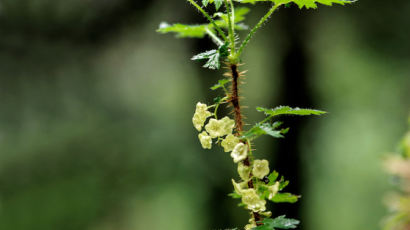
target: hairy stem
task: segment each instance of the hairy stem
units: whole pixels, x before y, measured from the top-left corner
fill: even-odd
[[[236,129],[239,135],[242,133],[243,129],[243,124],[241,110],[239,102],[238,82],[239,76],[240,76],[238,70],[238,65],[234,64],[231,64],[230,66],[232,78],[232,85],[231,98],[231,102],[234,108],[234,114],[236,125]]]
[[[236,128],[238,135],[242,135],[241,134],[243,130],[243,123],[240,105],[239,93],[238,89],[238,85],[240,74],[238,70],[238,65],[236,64],[231,64],[230,67],[231,71],[232,81],[231,98],[230,100],[234,108],[234,115],[236,124]],[[243,161],[244,165],[248,166],[252,168],[253,166],[253,161],[251,151],[251,144],[249,140],[245,143],[248,145],[249,151],[248,157]],[[253,217],[256,222],[257,222],[261,221],[261,217],[259,213],[255,212],[253,212]],[[251,172],[250,179],[248,182],[248,188],[254,188],[253,180],[253,176]],[[262,224],[258,224],[256,225],[260,225]]]
[[[209,14],[193,0],[188,0],[188,2],[189,2],[201,12],[215,28],[222,38],[227,42],[229,42],[229,41],[225,34],[221,29],[215,22]]]
[[[228,16],[228,28],[229,34],[228,32],[230,43],[230,49],[231,56],[234,56],[235,54],[235,46],[234,29],[233,25],[234,19],[234,10],[232,2],[230,5],[228,2],[228,0],[224,0],[225,6]]]
[[[240,46],[240,47],[237,53],[237,56],[240,57],[240,56],[243,51],[245,47],[249,42],[255,33],[271,15],[275,12],[277,8],[278,8],[283,4],[275,4],[277,5],[273,5],[272,7],[260,20],[250,32]]]

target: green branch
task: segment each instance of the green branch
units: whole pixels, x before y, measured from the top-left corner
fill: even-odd
[[[245,47],[249,42],[255,33],[263,24],[282,4],[275,4],[277,5],[273,5],[271,9],[266,13],[256,25],[250,32],[243,42],[242,43],[237,53],[237,57],[241,57],[240,56],[243,51]]]
[[[217,46],[221,46],[224,45],[224,42],[219,39],[212,31],[207,28],[206,29],[206,33],[219,45]]]
[[[230,45],[230,52],[232,57],[235,56],[235,44],[234,25],[233,27],[234,19],[234,10],[233,5],[231,0],[231,4],[228,3],[228,0],[224,0],[225,6],[228,16],[228,26]]]
[[[229,42],[229,41],[225,34],[221,29],[215,22],[209,14],[193,0],[188,0],[188,2],[189,2],[199,10],[208,20],[215,28],[223,39],[227,42]]]

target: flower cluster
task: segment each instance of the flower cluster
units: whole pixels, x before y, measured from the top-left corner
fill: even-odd
[[[233,150],[237,149],[235,153],[234,161],[237,162],[246,158],[247,149],[243,147],[236,147],[241,144],[239,138],[233,135],[233,130],[235,126],[235,121],[226,116],[218,120],[215,115],[214,118],[210,118],[207,124],[205,125],[207,118],[211,117],[212,113],[208,111],[208,105],[198,102],[196,106],[196,110],[192,119],[193,124],[196,129],[201,132],[198,136],[201,144],[204,149],[211,149],[212,145],[212,139],[218,138],[217,139],[219,142],[221,139],[221,146],[223,147],[225,152],[229,152]],[[204,126],[205,130],[202,131]]]
[[[242,182],[237,183],[233,178],[232,183],[236,194],[240,197],[243,205],[252,213],[258,213],[269,217],[272,212],[266,212],[266,199],[271,199],[279,192],[279,182],[266,183],[266,178],[270,172],[268,160],[253,160],[250,150],[249,144],[245,138],[241,140],[238,136],[233,134],[235,121],[226,116],[221,119],[217,119],[216,112],[212,113],[207,109],[217,107],[217,105],[208,106],[205,104],[198,102],[196,106],[196,110],[192,120],[194,127],[200,132],[198,136],[200,143],[204,149],[212,149],[212,144],[214,139],[222,146],[225,152],[229,152],[234,162],[238,164],[237,170]],[[252,217],[249,222],[245,227],[246,230],[256,227],[256,220]],[[211,117],[208,121],[206,120]]]
[[[267,185],[266,183],[261,180],[252,180],[252,176],[261,179],[265,177],[269,174],[269,164],[267,160],[254,160],[252,166],[246,166],[243,162],[239,162],[238,167],[238,173],[242,181],[238,183],[232,178],[232,182],[234,189],[235,193],[241,197],[241,202],[245,205],[247,209],[255,213],[259,213],[266,216],[270,216],[272,212],[266,212],[266,201],[264,196],[270,200],[278,193],[279,189],[279,182],[276,182],[271,185]],[[254,219],[251,218],[249,224],[245,226],[246,230],[256,227],[256,223]],[[249,181],[252,181],[252,187],[249,187]]]

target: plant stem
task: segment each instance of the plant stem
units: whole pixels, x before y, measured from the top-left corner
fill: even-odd
[[[232,57],[236,56],[235,55],[235,39],[233,23],[234,17],[234,10],[232,2],[229,5],[228,0],[224,0],[225,6],[228,16],[228,33],[230,41],[230,52]]]
[[[236,129],[238,133],[240,136],[243,130],[243,124],[241,110],[239,102],[238,81],[240,74],[238,70],[238,65],[236,64],[230,64],[231,73],[232,77],[232,83],[231,100],[230,100],[234,108],[235,119],[236,125]],[[249,153],[247,158],[245,159],[243,163],[247,166],[251,168],[253,168],[253,158],[251,148],[251,143],[248,139],[245,144],[247,144]],[[252,212],[252,215],[256,223],[262,220],[260,214],[256,212]],[[248,182],[248,188],[255,188],[254,184],[253,183],[253,176],[251,172],[250,177],[250,178]],[[259,225],[263,225],[261,224],[256,224]]]
[[[189,2],[199,10],[208,20],[215,28],[223,39],[227,42],[229,42],[229,41],[225,34],[221,29],[215,22],[209,14],[193,0],[188,0],[188,2]]]
[[[242,133],[243,129],[243,123],[242,119],[241,110],[239,102],[238,83],[239,74],[238,69],[238,65],[236,64],[231,64],[230,66],[232,78],[232,85],[231,98],[231,102],[234,108],[235,121],[236,125],[236,129],[239,135]]]
[[[245,47],[249,42],[255,33],[263,24],[274,12],[278,8],[283,4],[275,4],[277,5],[273,5],[271,8],[260,20],[250,32],[243,42],[242,43],[237,53],[237,56],[240,57],[240,56],[243,51]]]
[[[206,31],[206,33],[219,45],[217,46],[221,46],[225,43],[219,39],[212,31],[207,28]]]

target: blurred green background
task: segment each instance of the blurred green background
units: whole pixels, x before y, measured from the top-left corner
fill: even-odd
[[[153,229],[181,230],[220,229],[245,225],[248,214],[225,195],[231,191],[230,179],[237,174],[230,157],[219,149],[207,151],[201,149],[190,121],[197,101],[209,103],[216,94],[207,90],[223,73],[203,70],[200,63],[190,62],[189,57],[212,47],[210,41],[178,40],[169,35],[159,35],[155,31],[161,21],[193,23],[203,22],[202,17],[186,1],[80,0],[0,0],[0,229],[9,230],[134,230]],[[288,191],[304,195],[298,205],[276,207],[275,213],[289,215],[303,221],[300,229],[311,230],[379,229],[381,219],[386,213],[381,200],[390,187],[389,180],[381,168],[382,155],[393,150],[405,130],[410,103],[410,1],[362,0],[351,6],[321,7],[317,10],[281,9],[248,46],[242,69],[249,69],[247,83],[242,88],[249,124],[263,117],[253,109],[258,105],[269,107],[285,104],[327,110],[329,114],[321,118],[289,118],[286,124],[292,128],[286,140],[263,138],[258,142],[258,154],[271,160],[274,167],[293,183]],[[254,25],[267,9],[267,4],[260,4],[249,14],[248,25]]]

